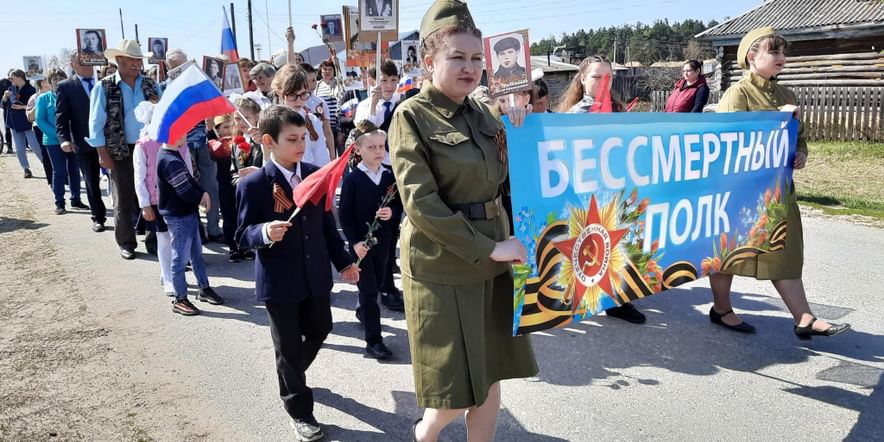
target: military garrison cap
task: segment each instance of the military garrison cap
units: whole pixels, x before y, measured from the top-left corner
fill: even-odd
[[[374,123],[366,119],[367,120],[361,120],[355,124],[355,128],[351,134],[352,140],[355,142],[359,138],[364,135],[380,130]]]
[[[508,49],[513,49],[519,51],[520,46],[520,42],[515,38],[511,37],[507,37],[502,39],[495,43],[494,48],[495,53],[500,53]]]
[[[754,42],[764,37],[776,34],[776,31],[771,27],[761,27],[748,32],[742,39],[738,47],[737,60],[740,67],[744,69],[749,69],[749,65],[747,57],[750,48]]]
[[[448,26],[458,26],[469,29],[475,29],[476,27],[471,15],[465,2],[460,0],[436,0],[425,14],[422,20],[420,30],[420,38],[424,40],[436,31]]]

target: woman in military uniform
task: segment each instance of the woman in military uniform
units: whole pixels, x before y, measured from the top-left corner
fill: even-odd
[[[783,250],[760,254],[723,273],[711,274],[710,281],[715,302],[709,314],[711,321],[733,330],[746,333],[753,333],[755,328],[743,321],[733,312],[730,300],[730,289],[734,274],[752,277],[761,280],[772,280],[774,286],[793,315],[796,324],[794,328],[795,334],[802,339],[810,339],[811,335],[832,336],[850,328],[849,324],[831,324],[815,318],[809,307],[801,278],[803,263],[803,235],[799,209],[794,184],[787,194],[788,205],[786,246]],[[778,110],[785,105],[797,105],[796,97],[791,90],[777,84],[776,76],[781,72],[786,61],[785,52],[788,42],[769,27],[752,30],[742,40],[738,48],[738,62],[744,70],[748,70],[740,81],[728,89],[718,104],[717,112],[764,111]],[[805,167],[808,152],[803,126],[799,126],[797,149],[793,166],[796,171]]]
[[[494,436],[500,401],[500,380],[533,376],[538,372],[528,336],[512,337],[513,318],[511,262],[527,260],[527,252],[523,245],[509,236],[509,215],[502,209],[501,196],[507,173],[503,125],[490,108],[468,96],[478,85],[484,65],[480,31],[476,29],[465,3],[459,0],[437,0],[423,18],[421,28],[424,65],[432,80],[424,82],[419,94],[398,106],[389,132],[393,169],[407,217],[401,233],[401,260],[407,324],[418,405],[427,409],[412,429],[416,441],[435,441],[440,431],[454,419],[465,414],[470,440],[491,440]],[[519,109],[514,117],[514,123],[523,118],[525,109]]]

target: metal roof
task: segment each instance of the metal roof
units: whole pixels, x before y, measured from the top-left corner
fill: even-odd
[[[571,72],[579,70],[579,66],[562,62],[557,56],[549,56],[549,63],[547,56],[543,55],[541,56],[531,56],[531,62],[532,68],[542,68],[545,73],[556,72]]]
[[[877,0],[768,0],[743,14],[696,35],[709,39],[715,39],[743,34],[758,27],[771,26],[783,35],[794,34],[811,28],[819,28],[880,26],[884,25],[884,2]]]

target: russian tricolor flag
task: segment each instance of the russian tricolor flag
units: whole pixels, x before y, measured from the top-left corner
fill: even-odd
[[[228,20],[226,12],[222,5],[223,15],[223,25],[221,39],[221,53],[230,58],[230,63],[234,63],[237,62],[239,58],[236,44],[236,40]]]
[[[341,107],[340,110],[343,116],[348,119],[352,119],[354,111],[358,104],[358,98],[353,98],[344,103]]]
[[[409,76],[405,76],[399,81],[397,89],[397,93],[402,94],[414,88],[414,82],[413,78]]]
[[[185,137],[189,130],[199,122],[216,116],[235,112],[235,109],[213,82],[196,65],[192,65],[171,83],[156,106],[148,129],[150,138],[162,143],[172,144]]]

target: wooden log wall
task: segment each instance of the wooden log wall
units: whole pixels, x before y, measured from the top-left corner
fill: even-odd
[[[884,87],[868,87],[838,86],[832,87],[800,86],[791,88],[796,95],[801,112],[801,117],[807,139],[812,141],[821,140],[884,142]],[[670,91],[653,91],[651,110],[655,112],[662,112]],[[710,104],[717,103],[719,96],[716,92],[710,95]]]
[[[864,52],[862,53],[815,55],[788,57],[786,66],[778,77],[779,84],[791,87],[827,86],[873,87],[877,86],[884,87],[884,53],[876,52]],[[727,62],[723,68],[722,85],[724,89],[740,80],[745,72],[734,62]]]

